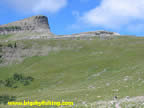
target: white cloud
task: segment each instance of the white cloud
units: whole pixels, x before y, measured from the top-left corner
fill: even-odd
[[[135,21],[142,20],[144,19],[144,0],[102,0],[99,6],[84,13],[83,14],[78,20],[78,23],[84,22],[82,23],[85,24],[97,27],[101,27],[111,29],[119,29],[123,27],[124,25],[126,28],[126,25],[133,24]]]
[[[6,0],[7,3],[14,8],[23,12],[30,13],[30,12],[35,13],[47,12],[52,13],[59,11],[59,10],[67,5],[67,0]]]

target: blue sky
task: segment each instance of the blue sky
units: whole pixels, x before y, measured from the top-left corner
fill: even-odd
[[[51,29],[52,32],[56,34],[69,34],[83,32],[101,30],[105,30],[110,31],[117,32],[121,34],[131,35],[144,36],[144,0],[1,0],[0,5],[0,24],[4,24],[18,20],[32,16],[37,15],[44,15],[48,17],[49,18],[49,22]]]

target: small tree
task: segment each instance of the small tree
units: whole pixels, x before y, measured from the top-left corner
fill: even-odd
[[[17,46],[16,42],[15,41],[14,48],[18,47]]]

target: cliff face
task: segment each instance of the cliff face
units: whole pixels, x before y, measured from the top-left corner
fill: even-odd
[[[0,26],[0,34],[16,33],[19,32],[27,31],[34,32],[32,31],[36,32],[34,31],[39,32],[46,32],[51,33],[50,31],[50,27],[48,22],[48,18],[45,16],[33,16],[29,18],[28,18],[18,21],[3,25]]]

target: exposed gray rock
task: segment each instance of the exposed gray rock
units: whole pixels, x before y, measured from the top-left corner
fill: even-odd
[[[0,34],[8,34],[15,33],[12,39],[11,37],[10,40],[16,40],[33,39],[77,39],[75,40],[79,39],[92,40],[94,36],[95,37],[99,37],[100,39],[107,40],[113,39],[115,36],[119,36],[120,34],[114,32],[104,31],[100,31],[84,32],[76,34],[68,35],[55,35],[50,32],[50,27],[48,22],[48,18],[46,16],[42,16],[42,15],[40,16],[33,16],[29,18],[28,18],[18,21],[3,25],[0,26]]]
[[[85,32],[75,34],[67,35],[61,35],[56,38],[69,38],[67,37],[72,38],[74,38],[72,39],[79,37],[81,39],[91,39],[93,37],[99,37],[100,39],[107,40],[113,39],[115,36],[120,36],[120,34],[115,32],[104,31],[102,30],[103,31],[99,31]]]
[[[44,32],[51,33],[50,31],[50,27],[48,22],[48,18],[45,16],[33,16],[29,18],[28,18],[18,21],[3,25],[0,26],[0,34],[3,34],[16,33],[25,31],[36,32],[34,31],[39,32]]]
[[[77,34],[71,34],[74,36],[119,36],[120,34],[113,32],[105,31],[101,30],[103,31],[96,31],[88,32],[84,32]]]

